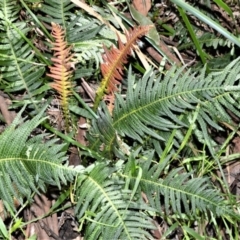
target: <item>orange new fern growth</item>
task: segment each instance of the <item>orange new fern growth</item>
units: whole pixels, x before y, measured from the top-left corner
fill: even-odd
[[[100,102],[105,94],[108,94],[107,98],[110,99],[111,104],[113,104],[114,93],[117,89],[117,85],[119,85],[122,79],[123,71],[123,64],[127,63],[127,57],[131,54],[131,50],[138,39],[146,34],[149,30],[151,26],[140,26],[132,29],[125,33],[127,41],[126,44],[123,44],[118,35],[118,48],[113,47],[109,50],[104,47],[105,52],[103,56],[104,61],[101,65],[101,70],[103,77],[100,86],[97,90],[94,105],[94,109],[96,110]]]
[[[70,52],[72,46],[68,47],[66,41],[64,40],[65,32],[58,24],[52,23],[52,36],[54,37],[55,41],[53,45],[54,57],[51,59],[54,65],[49,67],[50,69],[50,74],[46,74],[50,77],[55,81],[49,85],[56,90],[60,96],[61,105],[65,122],[65,130],[69,132],[69,123],[70,121],[68,105],[68,97],[71,93],[71,84],[70,80],[72,76],[72,70],[70,70],[73,63],[72,64],[71,60],[73,56]]]

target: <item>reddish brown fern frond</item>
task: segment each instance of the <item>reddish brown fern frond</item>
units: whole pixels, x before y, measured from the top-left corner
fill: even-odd
[[[108,94],[115,92],[117,89],[117,87],[121,82],[123,74],[123,68],[124,70],[123,64],[127,64],[127,59],[131,52],[133,46],[139,38],[145,35],[149,30],[151,26],[140,26],[132,29],[125,33],[127,41],[126,44],[123,44],[118,35],[118,48],[113,47],[109,50],[104,47],[105,52],[103,56],[104,61],[101,65],[101,70],[103,77],[102,81],[98,90],[97,91],[94,106],[95,110],[98,107],[99,103],[103,97],[105,93]]]
[[[72,74],[71,66],[72,64],[71,60],[73,57],[70,52],[72,47],[68,47],[66,41],[64,40],[65,34],[65,32],[58,24],[52,23],[52,36],[54,37],[55,41],[53,44],[53,48],[52,49],[54,52],[53,58],[51,58],[52,61],[54,65],[49,67],[50,69],[50,74],[46,75],[52,78],[53,78],[54,82],[49,85],[56,90],[60,96],[61,104],[65,121],[66,130],[68,131],[69,127],[69,118],[68,101],[68,97],[71,93],[71,83],[70,81]]]

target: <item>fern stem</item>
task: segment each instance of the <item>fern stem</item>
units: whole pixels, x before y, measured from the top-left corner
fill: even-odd
[[[14,30],[16,30],[25,41],[31,46],[34,51],[37,57],[38,55],[39,59],[40,57],[41,59],[45,64],[50,65],[50,64],[49,60],[44,57],[46,56],[43,56],[43,55],[33,44],[25,35],[25,34],[20,31],[14,24],[10,23],[9,23],[12,28],[14,28]]]
[[[72,91],[73,94],[79,102],[83,105],[85,109],[89,111],[95,119],[98,119],[99,118],[95,113],[82,99],[75,91]]]
[[[78,147],[86,152],[81,152],[82,155],[89,156],[93,158],[102,161],[106,159],[103,157],[98,153],[92,150],[91,150],[87,147],[76,141],[67,135],[64,134],[58,131],[54,128],[50,126],[47,122],[43,122],[42,125],[51,132],[55,134],[61,138],[62,139],[69,143],[73,144],[74,146]]]
[[[34,14],[23,0],[20,0],[21,4],[25,7],[28,12],[32,17],[34,20],[38,25],[39,26],[40,26],[42,31],[44,32],[45,36],[46,36],[52,41],[53,41],[53,37],[49,33],[43,24],[39,21],[38,17]]]

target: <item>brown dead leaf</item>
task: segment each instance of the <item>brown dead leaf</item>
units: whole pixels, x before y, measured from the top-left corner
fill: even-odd
[[[61,239],[57,236],[59,236],[58,223],[58,218],[56,212],[52,215],[45,217],[41,217],[50,212],[50,208],[51,208],[55,201],[54,200],[50,200],[45,194],[40,194],[42,195],[35,195],[34,198],[34,202],[30,207],[30,208],[25,209],[24,213],[24,217],[27,222],[29,222],[25,234],[27,238],[33,236],[34,234],[37,235],[37,239],[48,240]],[[32,219],[36,219],[37,218],[40,220],[36,221]]]
[[[14,113],[8,110],[8,103],[6,99],[5,101],[5,98],[1,96],[0,97],[0,110],[8,126],[9,125],[12,123],[12,122],[15,116],[13,115]]]
[[[148,13],[151,7],[151,0],[133,0],[133,5],[136,10],[142,14],[142,15],[147,16]]]

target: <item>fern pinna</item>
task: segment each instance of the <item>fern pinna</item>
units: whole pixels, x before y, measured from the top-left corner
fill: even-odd
[[[50,77],[54,79],[54,82],[50,84],[51,87],[55,89],[59,93],[65,122],[65,127],[66,131],[69,131],[69,122],[70,118],[69,116],[68,101],[68,97],[71,93],[71,84],[70,80],[72,75],[71,64],[72,64],[71,59],[73,58],[73,54],[70,53],[71,49],[71,45],[69,48],[67,45],[66,41],[64,40],[65,34],[65,32],[58,24],[52,23],[52,36],[54,37],[55,41],[53,44],[54,57],[52,58],[51,59],[54,64],[54,65],[49,67],[50,69],[50,74],[46,74]]]
[[[94,109],[96,110],[105,93],[108,94],[108,101],[112,102],[113,93],[117,90],[117,86],[122,79],[123,71],[123,64],[127,63],[127,57],[131,54],[131,50],[133,46],[139,38],[145,35],[149,30],[151,26],[139,26],[132,29],[125,33],[126,37],[126,44],[123,43],[118,35],[118,48],[113,47],[109,50],[104,46],[105,53],[103,55],[103,62],[101,65],[101,72],[103,76],[100,86],[97,90],[94,105]]]

